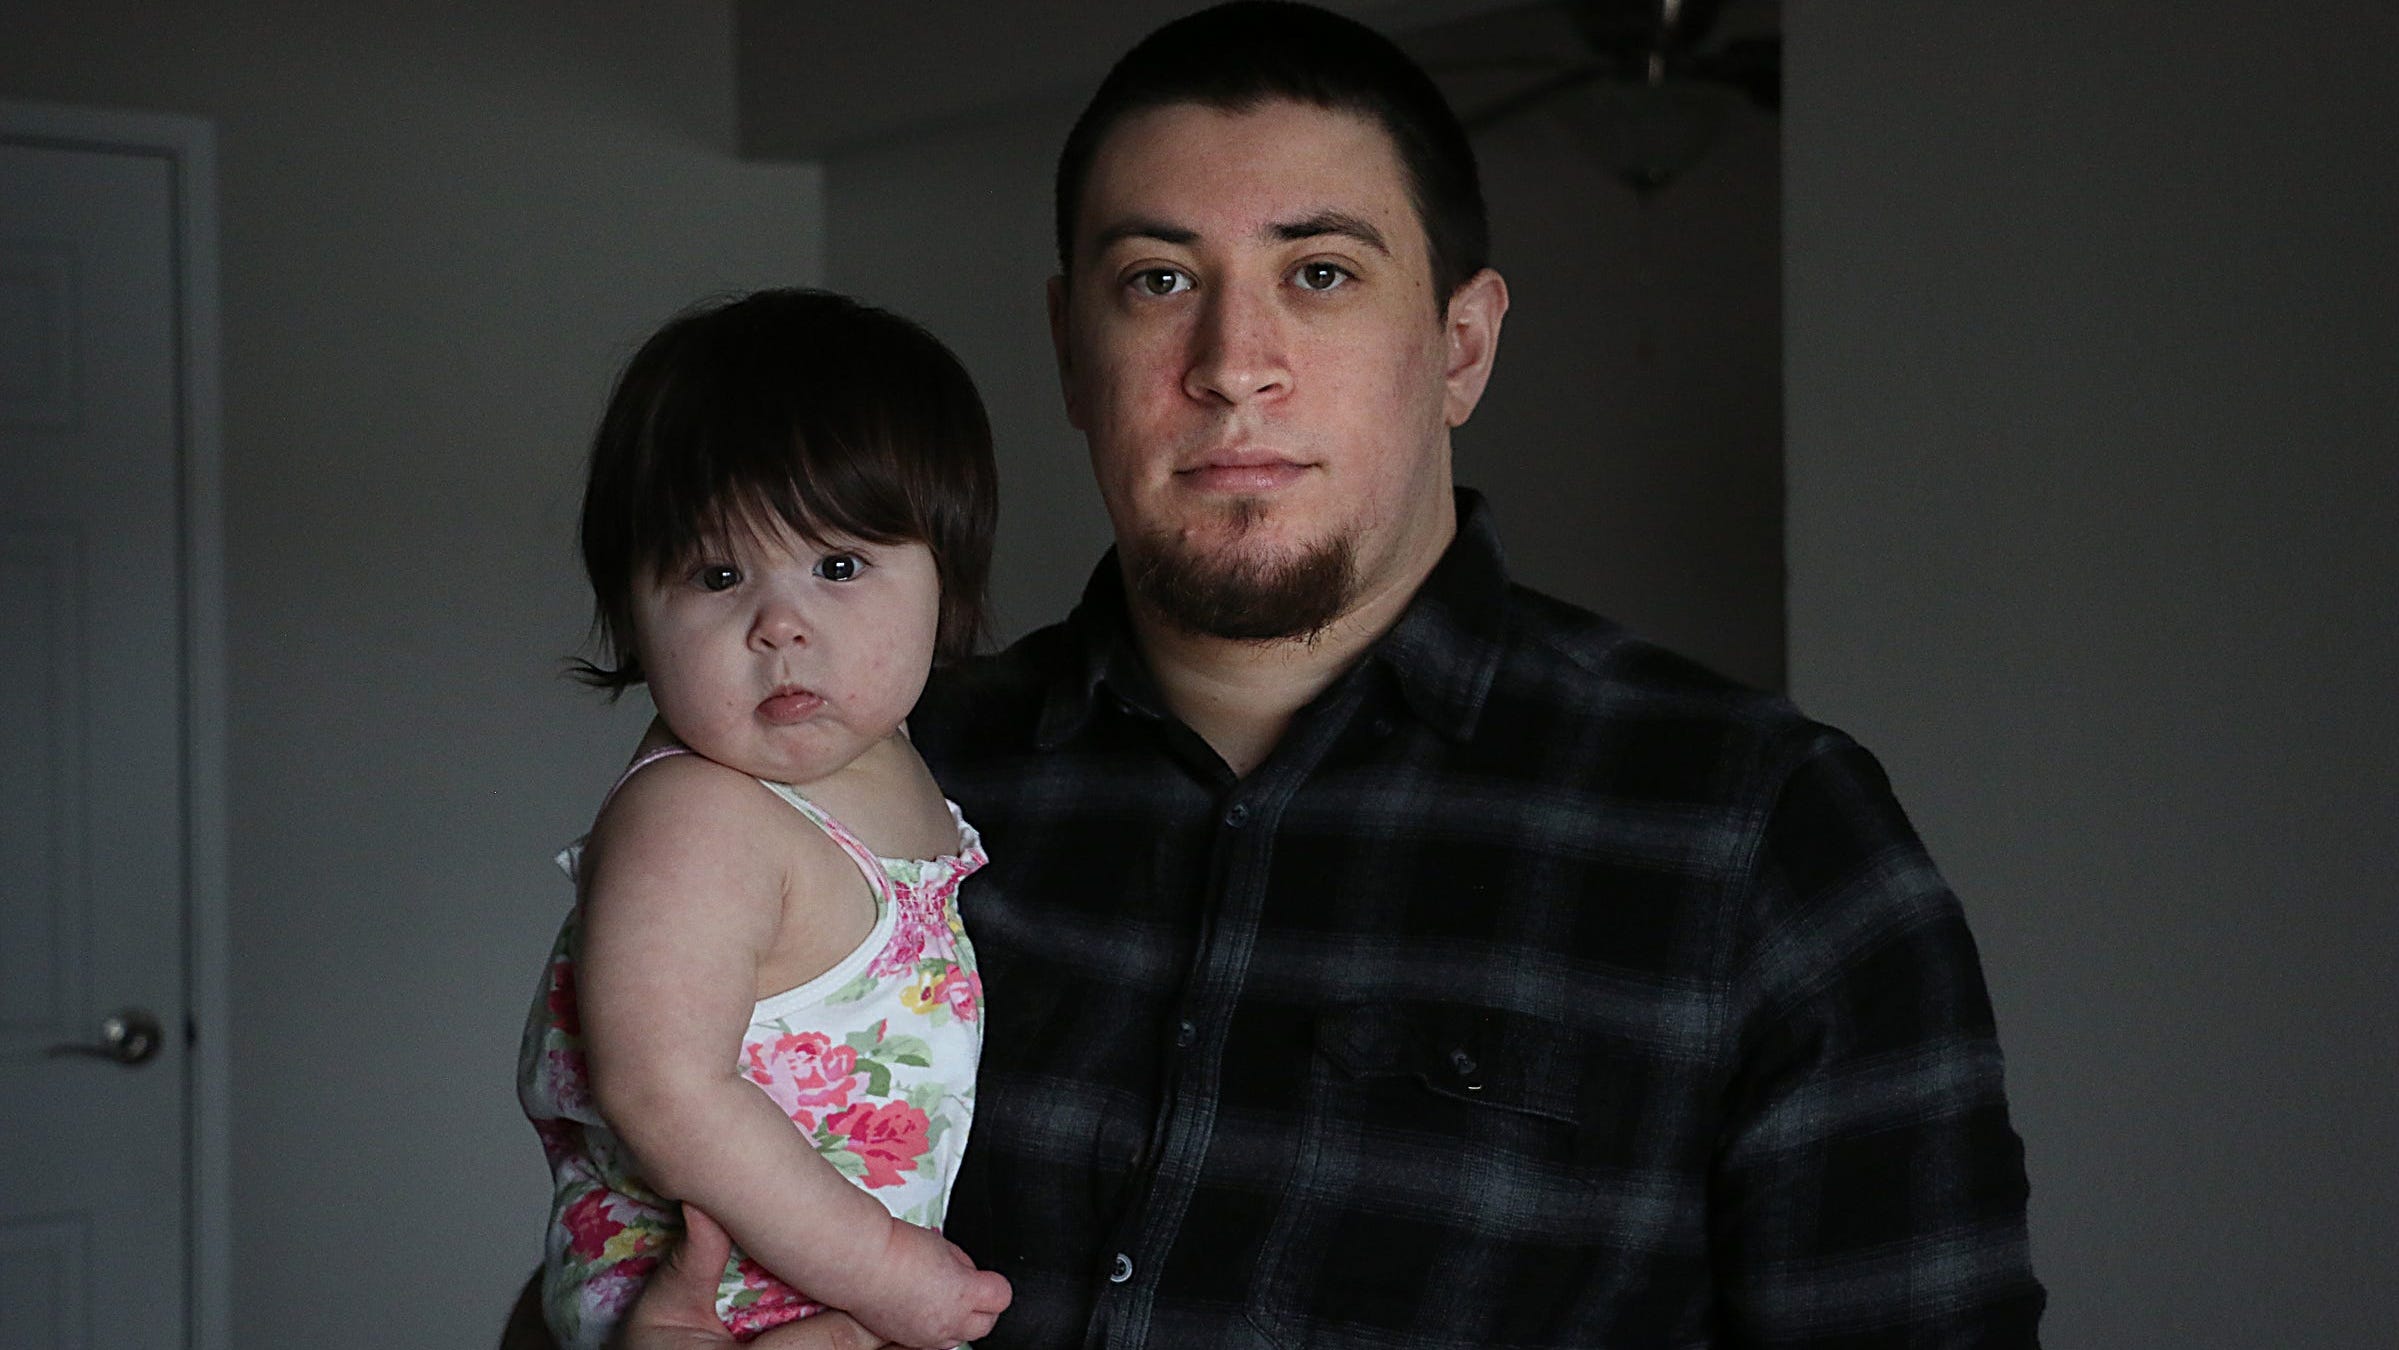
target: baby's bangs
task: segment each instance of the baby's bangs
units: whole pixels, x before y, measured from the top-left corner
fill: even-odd
[[[658,541],[654,570],[670,574],[732,548],[764,548],[787,533],[809,547],[825,548],[842,539],[887,545],[921,537],[906,497],[888,476],[865,472],[887,457],[843,452],[810,454],[803,436],[793,435],[796,446],[781,447],[772,455],[730,455],[712,464],[714,483],[681,485],[660,494],[660,523],[666,527]]]

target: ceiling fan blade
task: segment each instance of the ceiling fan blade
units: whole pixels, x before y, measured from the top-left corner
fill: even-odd
[[[1610,75],[1607,67],[1591,64],[1574,67],[1542,79],[1504,96],[1485,106],[1462,115],[1461,121],[1470,132],[1484,129],[1541,103],[1566,90]]]

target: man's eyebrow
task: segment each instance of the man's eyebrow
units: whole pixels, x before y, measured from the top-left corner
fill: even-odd
[[[1337,210],[1326,210],[1295,220],[1269,225],[1265,232],[1279,241],[1294,242],[1325,236],[1343,236],[1353,239],[1387,255],[1390,251],[1382,234],[1372,223],[1361,217]]]
[[[1103,252],[1119,242],[1131,239],[1145,239],[1173,245],[1190,245],[1200,238],[1195,230],[1153,219],[1136,217],[1118,221],[1101,229],[1095,238],[1092,247],[1094,253]]]

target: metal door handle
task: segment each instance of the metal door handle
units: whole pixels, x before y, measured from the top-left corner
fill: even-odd
[[[154,1014],[142,1008],[129,1008],[103,1019],[97,1043],[64,1043],[51,1046],[46,1053],[51,1057],[76,1055],[107,1059],[128,1066],[140,1065],[155,1057],[161,1048],[163,1038],[161,1025]]]

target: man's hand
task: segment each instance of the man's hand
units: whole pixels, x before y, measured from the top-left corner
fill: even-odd
[[[655,1272],[614,1339],[615,1350],[700,1350],[737,1344],[715,1311],[718,1281],[730,1254],[731,1240],[722,1227],[698,1208],[684,1204],[685,1237]],[[748,1343],[755,1350],[883,1350],[886,1343],[845,1314],[829,1311],[772,1329]]]

